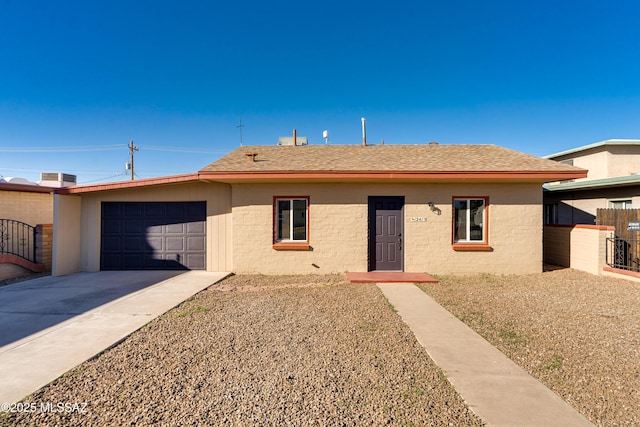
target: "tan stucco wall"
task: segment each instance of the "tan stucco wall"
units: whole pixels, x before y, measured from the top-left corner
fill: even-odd
[[[614,227],[586,225],[565,226],[559,225],[544,226],[544,261],[550,264],[572,268],[597,275],[603,274],[603,269],[606,264],[606,238],[614,232]]]
[[[367,271],[368,233],[368,196],[405,196],[405,271],[424,271],[434,274],[462,274],[482,272],[500,274],[540,272],[542,268],[542,192],[540,184],[466,184],[239,184],[233,185],[233,266],[236,273],[290,274],[297,273],[327,273],[351,271]],[[457,252],[452,249],[452,196],[489,196],[489,243],[494,250],[490,252]],[[273,216],[273,196],[310,196],[310,243],[313,251],[277,251],[272,248]],[[431,211],[427,204],[430,200],[441,212],[440,216]],[[411,217],[426,217],[426,222],[412,222]]]
[[[614,145],[607,145],[594,148],[578,153],[573,153],[553,158],[558,161],[573,159],[573,165],[581,168],[588,169],[588,177],[575,180],[580,181],[625,176],[640,173],[640,147],[636,146]]]
[[[231,254],[231,206],[230,186],[224,184],[199,182],[162,186],[146,187],[81,194],[81,196],[66,196],[74,197],[79,200],[82,216],[78,218],[78,232],[81,237],[79,241],[80,253],[78,257],[78,271],[99,271],[100,265],[101,204],[105,201],[118,202],[136,201],[145,202],[197,201],[207,201],[207,271],[231,271],[232,267]]]
[[[53,242],[52,267],[52,275],[57,276],[73,273],[80,271],[81,242],[81,217],[82,209],[80,197],[74,196],[54,195],[54,219]]]
[[[17,220],[28,224],[34,226],[38,224],[51,224],[53,221],[53,195],[48,193],[42,193],[15,191],[6,191],[0,190],[0,218]]]

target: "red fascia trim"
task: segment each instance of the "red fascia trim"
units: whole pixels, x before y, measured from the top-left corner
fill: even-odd
[[[381,171],[314,171],[302,172],[298,171],[236,172],[231,171],[227,172],[202,171],[197,173],[116,182],[101,184],[83,185],[71,187],[53,188],[46,190],[58,194],[76,194],[148,186],[212,180],[216,181],[239,180],[275,179],[280,180],[313,179],[441,179],[462,179],[466,180],[495,179],[538,180],[544,182],[587,177],[585,172],[565,171],[505,171],[471,172],[449,171],[427,172]]]
[[[616,231],[614,226],[601,225],[579,224],[545,224],[545,227],[569,228],[588,229],[594,230],[609,231]]]
[[[134,188],[138,187],[158,185],[179,183],[188,182],[196,182],[200,180],[200,176],[197,172],[193,174],[188,174],[135,180],[131,181],[122,181],[103,184],[84,185],[71,187],[66,187],[55,189],[55,194],[75,194],[89,192],[105,191],[119,189]]]
[[[24,184],[0,183],[0,191],[15,191],[19,192],[40,193],[53,193],[56,188],[43,186]]]

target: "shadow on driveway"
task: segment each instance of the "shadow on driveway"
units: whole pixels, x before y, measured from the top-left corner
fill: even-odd
[[[185,271],[104,271],[91,273],[79,273],[56,277],[48,276],[7,285],[0,287],[0,347],[9,344],[62,322],[90,310],[168,279],[185,273]]]

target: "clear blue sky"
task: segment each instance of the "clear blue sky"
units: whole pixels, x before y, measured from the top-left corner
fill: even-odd
[[[274,145],[279,136],[290,136],[294,128],[312,144],[323,144],[322,130],[329,129],[331,144],[360,144],[362,116],[367,118],[367,142],[396,144],[441,143],[491,143],[540,156],[610,138],[640,138],[640,2],[635,0],[437,1],[241,1],[0,0],[0,174],[7,177],[21,176],[37,182],[41,171],[77,174],[79,183],[122,179],[131,138],[139,149],[135,157],[135,172],[140,178],[194,172],[240,145],[239,121],[242,117],[244,145]]]

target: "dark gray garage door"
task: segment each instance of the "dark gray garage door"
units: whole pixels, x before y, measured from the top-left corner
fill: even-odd
[[[186,269],[206,269],[206,202],[102,202],[101,255],[101,270]]]

